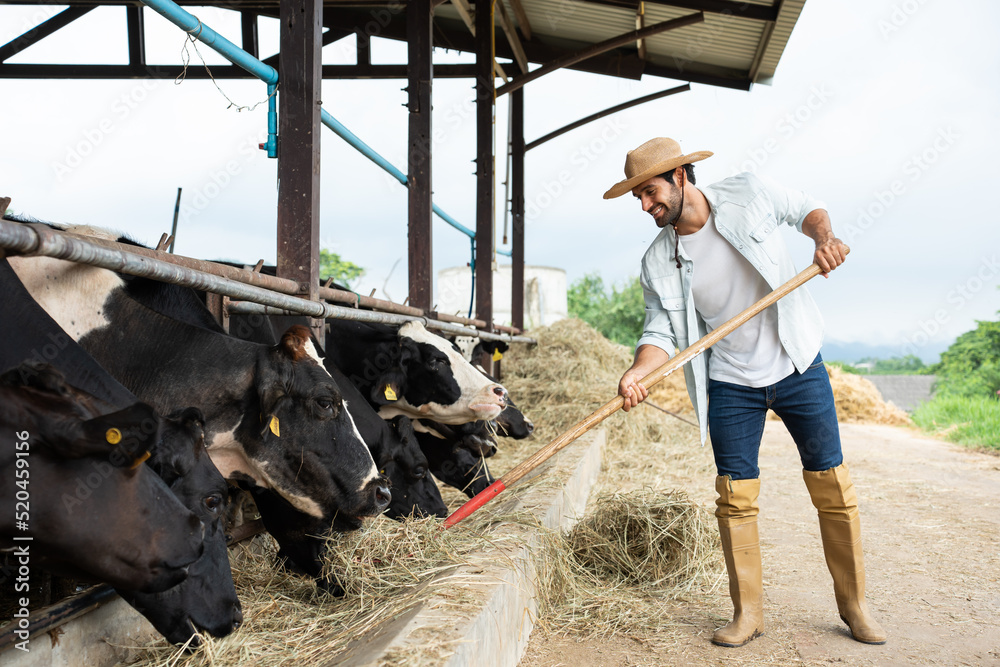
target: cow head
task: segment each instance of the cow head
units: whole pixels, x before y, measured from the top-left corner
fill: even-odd
[[[236,467],[222,455],[226,477],[249,476],[259,487],[272,488],[297,510],[328,522],[335,518],[343,525],[358,528],[363,517],[379,515],[391,501],[387,480],[379,474],[368,448],[361,437],[336,384],[319,359],[306,327],[296,325],[289,328],[277,345],[261,350],[255,368],[257,404],[248,409],[236,432],[236,438],[242,445],[243,467]]]
[[[395,519],[400,519],[413,515],[447,517],[448,509],[430,472],[428,459],[421,450],[411,421],[406,416],[397,416],[391,420],[387,436],[383,440],[376,460],[380,469],[392,482],[393,498],[385,515]]]
[[[482,456],[476,454],[467,446],[466,437],[454,434],[450,437],[442,437],[437,433],[416,431],[416,436],[428,461],[431,472],[440,481],[464,492],[471,498],[488,487],[494,481]]]
[[[485,377],[465,360],[455,346],[445,339],[427,331],[421,323],[412,320],[400,327],[394,361],[376,377],[371,390],[370,399],[380,410],[380,414],[387,418],[402,414],[414,418],[427,418],[447,424],[460,424],[478,420],[489,420],[499,415],[506,403],[507,393],[505,388]]]
[[[14,470],[15,449],[23,451],[19,443],[26,442],[31,456],[31,514],[29,535],[33,537],[32,553],[39,557],[38,563],[55,572],[148,592],[159,592],[176,585],[186,577],[187,567],[203,553],[203,527],[199,518],[182,506],[156,474],[142,462],[154,448],[160,431],[160,419],[149,405],[138,403],[117,412],[95,417],[89,406],[75,399],[76,391],[67,386],[43,388],[21,384],[21,375],[16,369],[0,378],[0,438],[17,440],[3,445],[4,469]],[[4,496],[3,506],[14,507],[14,475],[0,482],[0,496]],[[4,548],[18,544],[4,538]],[[2,537],[10,538],[12,530],[4,529]],[[36,375],[52,382],[54,375]]]
[[[206,632],[218,637],[227,635],[242,622],[242,612],[233,583],[223,522],[229,496],[227,483],[213,464],[205,448],[203,415],[199,409],[190,408],[173,413],[163,420],[163,430],[160,441],[148,464],[170,488],[174,495],[201,520],[205,527],[205,551],[188,569],[188,579],[163,593],[149,594],[121,589],[117,592],[132,606],[146,617],[167,640],[181,645],[192,639],[191,646],[197,646],[199,642],[196,632]]]
[[[512,401],[509,401],[507,406],[496,419],[497,431],[499,435],[516,439],[524,439],[531,435],[534,429],[534,425],[518,408]]]

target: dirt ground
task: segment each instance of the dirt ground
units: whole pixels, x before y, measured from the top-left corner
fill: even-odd
[[[717,594],[690,603],[672,606],[664,618],[664,631],[655,637],[596,639],[533,635],[521,667],[598,667],[622,665],[1000,665],[1000,457],[973,452],[902,427],[841,424],[844,453],[859,494],[867,572],[869,606],[890,636],[887,644],[875,647],[854,642],[837,615],[830,577],[824,561],[816,516],[803,483],[796,448],[780,422],[767,422],[760,458],[762,483],[760,524],[765,584],[765,635],[742,648],[717,648],[709,642],[713,630],[724,623],[732,612],[726,586]],[[703,486],[669,479],[664,480],[686,489],[694,499],[714,507],[713,479],[705,478]]]

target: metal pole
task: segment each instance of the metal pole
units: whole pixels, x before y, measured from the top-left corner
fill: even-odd
[[[478,337],[484,340],[536,344],[536,340],[526,336],[498,333],[484,332],[432,319],[426,318],[351,309],[328,305],[327,319],[340,319],[392,325],[400,325],[412,321],[419,321],[428,329],[436,330],[451,335]],[[255,303],[230,301],[227,307],[228,314],[256,314],[272,316],[294,315],[295,311],[267,306]]]
[[[548,141],[583,125],[637,105],[667,96],[690,90],[690,83],[684,85],[651,94],[617,105],[578,120],[543,136],[527,144],[525,150],[529,150]]]
[[[177,191],[177,195],[175,203],[175,208],[173,216],[171,235],[171,242],[167,252],[172,254],[174,251],[176,239],[180,202],[181,200],[182,188],[179,187]]]

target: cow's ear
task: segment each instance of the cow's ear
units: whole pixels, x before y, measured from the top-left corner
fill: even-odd
[[[297,362],[309,357],[308,345],[311,343],[311,335],[309,329],[302,325],[293,325],[287,329],[277,347],[293,361]]]
[[[273,348],[268,353],[259,355],[255,370],[255,384],[258,395],[261,421],[277,412],[280,402],[286,397],[294,376],[293,361],[287,354],[284,341]],[[283,338],[288,337],[288,331]],[[264,426],[266,432],[266,422]]]
[[[380,374],[373,383],[370,394],[370,400],[372,404],[378,407],[390,404],[402,398],[406,388],[406,377],[404,372],[397,367]]]
[[[405,371],[409,366],[413,362],[419,363],[420,357],[420,351],[417,342],[407,337],[399,338],[399,358],[398,362],[400,367]]]
[[[119,468],[136,468],[149,458],[160,438],[161,432],[161,421],[159,416],[151,406],[140,402],[117,412],[95,418],[82,423],[82,437],[73,444],[72,448],[74,456],[102,455],[107,456],[110,463]]]

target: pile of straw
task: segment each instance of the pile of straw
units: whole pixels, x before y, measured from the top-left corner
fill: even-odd
[[[827,365],[827,370],[829,374],[832,387],[839,421],[850,423],[873,423],[895,425],[909,425],[911,421],[906,413],[895,405],[885,402],[877,388],[867,379],[858,375],[847,373],[836,367]]]
[[[604,636],[622,632],[633,634],[654,633],[665,624],[664,607],[691,594],[711,592],[719,586],[724,572],[714,519],[708,509],[691,501],[685,493],[642,489],[628,493],[603,496],[593,504],[596,509],[566,534],[549,540],[538,565],[542,594],[541,626],[547,630]]]

